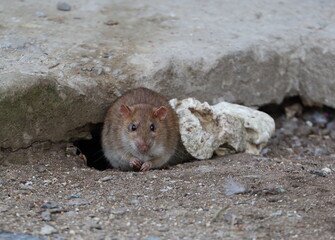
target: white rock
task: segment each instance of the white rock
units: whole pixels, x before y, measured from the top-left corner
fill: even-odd
[[[259,154],[260,152],[274,133],[275,129],[275,123],[272,117],[267,114],[263,112],[246,107],[241,105],[228,103],[226,102],[222,102],[213,106],[212,109],[218,114],[227,114],[238,118],[243,121],[245,130],[247,134],[246,141],[247,146],[246,148],[246,152],[255,154]]]
[[[206,159],[211,158],[214,152],[219,155],[225,155],[229,153],[240,152],[259,154],[260,152],[274,132],[275,128],[274,120],[268,115],[262,112],[235,104],[224,102],[211,106],[206,102],[202,103],[192,97],[184,100],[171,99],[170,104],[175,110],[179,118],[181,139],[187,151],[194,157],[198,159]]]
[[[326,167],[324,168],[322,168],[321,172],[322,171],[327,174],[331,173],[332,171],[330,168]]]
[[[41,228],[40,233],[42,235],[48,235],[54,233],[58,232],[57,231],[53,226],[49,225],[45,225]]]

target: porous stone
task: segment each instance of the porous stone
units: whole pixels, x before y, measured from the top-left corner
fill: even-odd
[[[224,102],[211,106],[206,102],[202,103],[192,97],[184,100],[171,99],[170,104],[175,110],[179,118],[181,140],[187,151],[194,157],[198,159],[206,159],[211,158],[214,152],[219,155],[225,155],[229,153],[240,152],[245,152],[255,154],[259,154],[274,132],[275,128],[274,120],[270,116],[265,113],[249,108],[235,104]]]
[[[236,104],[226,102],[222,102],[212,106],[213,111],[218,115],[229,115],[239,119],[243,122],[243,127],[246,132],[246,147],[245,151],[249,153],[259,154],[268,141],[275,132],[275,124],[274,119],[267,114],[263,112],[244,106]]]

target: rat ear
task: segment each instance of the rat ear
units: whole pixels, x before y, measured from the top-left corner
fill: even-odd
[[[119,111],[122,117],[125,118],[129,117],[131,114],[131,110],[128,106],[124,105],[121,105]]]
[[[166,107],[162,106],[160,107],[154,111],[154,116],[160,120],[161,121],[165,119],[167,115],[167,113],[168,111]]]

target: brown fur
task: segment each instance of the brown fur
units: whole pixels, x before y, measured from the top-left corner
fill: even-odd
[[[112,166],[124,170],[132,170],[130,162],[134,159],[139,159],[143,165],[142,170],[148,170],[148,168],[159,168],[165,165],[174,153],[178,143],[179,137],[179,130],[178,117],[165,98],[159,94],[151,90],[144,88],[137,88],[127,92],[116,100],[109,109],[106,116],[102,136],[102,144],[105,155]],[[137,126],[136,131],[130,131],[132,123]],[[149,151],[143,153],[139,150],[147,147],[149,145]],[[122,104],[130,109],[130,114],[128,115],[126,108],[121,108]],[[156,110],[163,106],[168,110],[165,118],[165,109]],[[150,130],[151,123],[155,125],[155,131]]]

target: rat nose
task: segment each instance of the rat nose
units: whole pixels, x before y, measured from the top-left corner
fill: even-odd
[[[144,153],[148,152],[148,151],[150,147],[148,144],[145,143],[141,143],[137,145],[138,150],[142,153]]]

